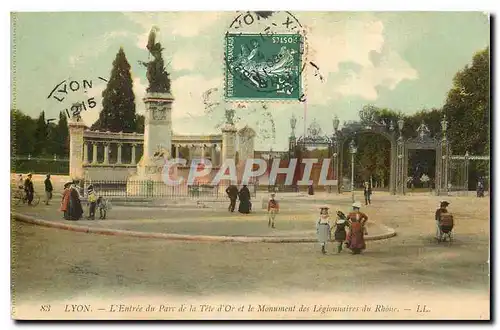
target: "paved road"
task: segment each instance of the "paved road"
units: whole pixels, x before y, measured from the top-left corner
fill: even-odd
[[[478,298],[487,299],[489,287],[489,201],[485,199],[452,197],[450,208],[456,217],[455,240],[452,244],[437,244],[432,237],[434,230],[433,212],[438,199],[425,196],[400,198],[387,196],[365,210],[370,216],[397,230],[398,236],[387,240],[371,242],[363,255],[355,256],[346,253],[321,255],[316,244],[253,244],[178,242],[92,235],[39,227],[13,222],[13,255],[12,276],[17,304],[81,297],[104,297],[156,296],[195,297],[199,300],[216,295],[240,296],[245,297],[257,293],[269,299],[278,295],[299,292],[334,297],[351,297],[361,291],[369,295],[395,295],[404,300],[401,295],[408,293],[409,298],[434,292],[450,299],[451,304],[461,300],[464,304]],[[348,205],[348,198],[337,203]]]

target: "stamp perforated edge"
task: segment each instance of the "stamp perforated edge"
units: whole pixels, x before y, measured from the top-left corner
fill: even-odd
[[[266,98],[261,99],[257,98],[228,98],[226,95],[226,88],[228,87],[226,64],[227,35],[231,34],[246,35],[262,35],[258,33],[234,33],[226,32],[223,36],[223,45],[222,64],[224,81],[223,90],[223,99],[227,104],[234,103],[267,103],[290,104],[299,104],[303,102],[298,99],[288,99]],[[292,34],[299,34],[302,38],[304,50],[302,55],[301,62],[303,68],[301,74],[301,79],[302,95],[307,96],[307,63],[309,47],[308,47],[306,30],[305,29],[297,33],[289,33]],[[279,33],[284,35],[288,33]]]

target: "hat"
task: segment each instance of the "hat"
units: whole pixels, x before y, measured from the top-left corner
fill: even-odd
[[[325,204],[323,205],[322,205],[318,208],[323,209],[327,209],[331,208],[327,205]]]
[[[341,211],[339,209],[336,213],[339,218],[342,219],[346,219],[346,215]]]
[[[271,196],[275,196],[277,194],[275,192],[271,192],[270,194]]]
[[[447,201],[443,200],[440,202],[440,206],[448,206],[450,203]]]
[[[87,188],[88,191],[93,191],[93,185],[89,185]]]
[[[71,182],[66,182],[64,185],[65,188],[71,185],[73,182],[69,181]]]
[[[28,173],[27,176],[32,176],[32,173]]]
[[[359,202],[354,202],[352,205],[353,208],[356,208],[360,209],[361,207],[361,203]]]

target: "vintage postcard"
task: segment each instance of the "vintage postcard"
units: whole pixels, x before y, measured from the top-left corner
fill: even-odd
[[[490,16],[483,12],[310,12],[246,11],[196,12],[11,12],[11,316],[18,320],[490,320],[490,109]]]

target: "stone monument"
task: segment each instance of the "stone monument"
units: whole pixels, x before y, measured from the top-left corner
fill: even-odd
[[[164,66],[164,62],[161,53],[163,49],[160,43],[156,42],[156,33],[159,30],[153,26],[148,39],[147,49],[153,58],[150,62],[139,62],[147,68],[147,78],[149,82],[146,95],[143,100],[145,104],[145,114],[144,147],[143,154],[137,166],[137,174],[129,178],[129,180],[142,180],[163,181],[162,175],[165,163],[168,159],[172,158],[171,152],[172,144],[172,129],[171,112],[174,99],[171,93],[171,87],[169,75]]]
[[[234,123],[234,119],[235,109],[227,109],[225,113],[226,122],[222,128],[222,163],[227,159],[235,159],[236,153],[236,137],[237,129]]]
[[[85,124],[82,122],[81,117],[79,115],[69,118],[68,124],[70,137],[69,164],[69,175],[72,180],[80,180],[84,179],[83,160],[83,149],[84,140],[83,135],[86,128]]]

